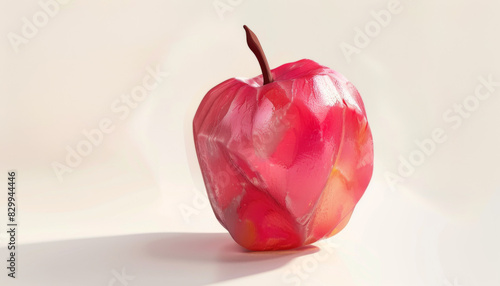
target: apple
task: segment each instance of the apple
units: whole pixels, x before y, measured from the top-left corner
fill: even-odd
[[[336,234],[346,226],[356,205],[368,186],[373,170],[373,143],[364,105],[359,93],[352,83],[336,71],[307,59],[285,64],[271,71],[257,37],[249,28],[244,26],[249,47],[257,57],[263,74],[249,79],[231,78],[214,87],[205,95],[198,108],[193,121],[193,131],[196,151],[210,203],[217,219],[226,228],[237,243],[249,250],[275,250],[296,248]]]

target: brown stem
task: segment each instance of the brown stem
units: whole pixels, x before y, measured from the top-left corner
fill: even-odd
[[[271,73],[267,59],[264,53],[261,45],[256,35],[244,24],[244,28],[246,32],[247,43],[249,48],[256,56],[262,71],[263,77],[263,85],[273,82],[273,78]]]

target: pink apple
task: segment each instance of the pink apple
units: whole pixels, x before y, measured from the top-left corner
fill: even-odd
[[[199,162],[211,205],[218,220],[226,228],[237,243],[250,250],[272,250],[296,248],[336,234],[346,226],[357,203],[368,186],[373,171],[373,143],[364,105],[355,86],[338,72],[307,59],[283,65],[270,71],[259,41],[250,29],[245,26],[248,45],[258,58],[263,74],[251,79],[234,78],[224,81],[210,90],[203,99],[194,117],[193,126],[195,145]]]

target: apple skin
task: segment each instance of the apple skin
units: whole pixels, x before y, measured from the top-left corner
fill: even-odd
[[[373,142],[363,102],[356,88],[344,76],[307,58],[296,62],[285,64],[271,71],[274,81],[263,86],[262,75],[249,79],[231,78],[212,88],[204,97],[195,115],[193,123],[194,141],[198,159],[211,206],[217,218],[237,243],[249,250],[275,250],[296,248],[336,234],[346,226],[357,203],[362,196],[370,181],[373,169]]]

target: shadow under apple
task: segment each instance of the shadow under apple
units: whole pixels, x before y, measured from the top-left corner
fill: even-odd
[[[237,245],[228,234],[220,233],[151,233],[60,241],[21,245],[18,248],[17,281],[23,285],[108,285],[112,286],[155,285],[203,285],[252,275],[269,271],[281,267],[296,257],[317,252],[319,248],[315,246],[308,246],[293,250],[273,252],[250,252]]]

